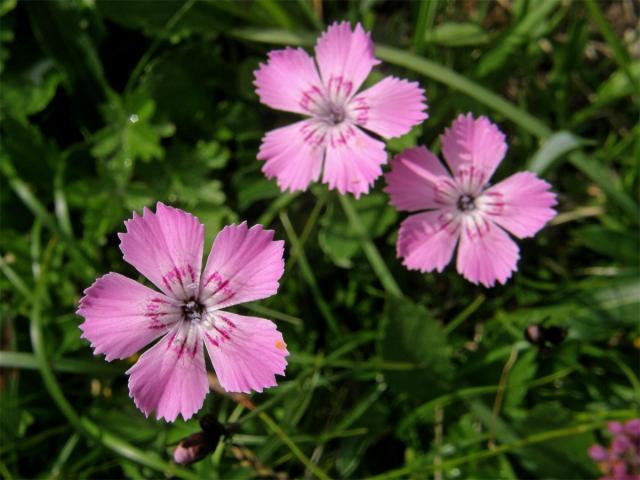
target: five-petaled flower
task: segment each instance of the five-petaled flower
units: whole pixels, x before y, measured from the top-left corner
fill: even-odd
[[[357,197],[366,192],[382,172],[381,167],[387,160],[384,143],[363,132],[360,127],[386,138],[404,135],[413,127],[427,118],[424,91],[415,83],[389,76],[362,92],[356,93],[378,61],[374,56],[373,44],[368,33],[358,24],[353,32],[348,21],[331,25],[318,40],[315,49],[316,66],[313,59],[301,48],[270,51],[268,61],[255,72],[255,85],[261,102],[273,108],[305,115],[308,119],[268,132],[263,139],[257,159],[266,161],[262,169],[269,178],[276,177],[281,190],[305,190],[311,181],[318,181],[322,172],[322,182],[344,194],[348,191]]]
[[[124,259],[155,285],[161,293],[117,273],[110,273],[99,278],[85,292],[77,313],[86,320],[80,326],[84,337],[91,342],[95,354],[105,353],[107,361],[127,358],[157,338],[164,337],[145,352],[128,372],[130,396],[145,414],[156,411],[157,417],[172,421],[180,414],[186,420],[201,408],[208,389],[203,346],[205,346],[222,387],[231,392],[248,392],[276,385],[275,374],[284,375],[288,352],[281,334],[270,320],[223,311],[227,307],[268,297],[276,293],[284,267],[283,254],[284,242],[272,240],[274,232],[257,225],[249,229],[246,224],[226,226],[216,238],[202,273],[204,227],[195,216],[181,210],[157,203],[156,214],[145,208],[142,217],[134,212],[133,218],[125,222],[127,232],[119,234]]]
[[[400,210],[420,212],[405,219],[401,225],[397,247],[398,257],[402,257],[407,268],[423,271],[442,271],[452,258],[454,250],[458,244],[457,269],[467,280],[489,287],[494,285],[496,280],[503,285],[517,267],[519,248],[506,231],[518,238],[530,237],[537,233],[555,214],[556,197],[550,190],[550,185],[530,172],[517,173],[490,187],[488,182],[505,155],[507,147],[503,133],[485,117],[474,118],[471,114],[459,116],[441,137],[443,154],[450,171],[425,147],[412,148],[396,156],[391,163],[392,171],[386,174],[387,186],[385,190],[390,195],[392,204]]]

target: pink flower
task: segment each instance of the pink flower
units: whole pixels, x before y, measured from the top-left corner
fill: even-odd
[[[593,445],[588,449],[588,453],[592,460],[597,462],[599,470],[604,476],[600,477],[600,480],[640,480],[640,419],[635,419],[627,421],[624,425],[616,421],[609,422],[608,429],[612,437],[611,442],[608,448],[598,444]]]
[[[276,385],[275,374],[284,375],[288,352],[281,334],[270,320],[227,312],[223,308],[268,297],[276,293],[283,270],[283,241],[273,241],[273,232],[257,225],[249,229],[246,224],[226,226],[216,237],[204,270],[201,275],[204,237],[204,227],[194,215],[158,202],[155,214],[145,207],[142,217],[134,212],[133,218],[125,222],[127,232],[119,234],[124,259],[155,285],[161,293],[117,273],[110,273],[99,278],[85,292],[77,313],[86,319],[80,326],[84,337],[90,341],[95,354],[105,353],[107,361],[127,358],[157,338],[162,337],[156,344],[143,353],[135,365],[128,370],[130,396],[146,415],[155,410],[158,418],[174,421],[180,413],[186,420],[200,409],[209,388],[202,345],[206,348],[221,385],[230,392],[248,392]]]
[[[322,182],[344,194],[349,191],[357,197],[368,192],[370,187],[381,174],[381,167],[387,160],[384,143],[373,138],[359,128],[364,128],[385,138],[401,136],[427,118],[425,98],[417,83],[390,77],[357,94],[358,90],[377,61],[374,56],[374,48],[369,34],[358,24],[353,32],[348,21],[331,25],[318,40],[315,49],[316,63],[302,48],[270,51],[268,61],[255,72],[255,85],[261,102],[275,109],[297,113],[310,117],[302,121],[268,132],[263,139],[257,159],[266,161],[262,170],[268,178],[276,177],[281,190],[305,190],[311,181],[318,181],[322,172]]]
[[[441,137],[443,153],[449,170],[425,147],[412,148],[396,156],[392,161],[390,173],[386,174],[387,186],[385,190],[390,195],[392,204],[399,210],[422,212],[410,216],[401,224],[397,249],[398,257],[403,257],[405,267],[425,272],[436,270],[440,273],[451,260],[454,250],[458,244],[457,269],[467,280],[489,287],[494,285],[496,280],[504,284],[515,270],[519,255],[519,248],[505,231],[519,238],[534,236],[555,214],[556,196],[549,191],[550,185],[529,172],[518,173],[493,186],[487,183],[504,157],[507,147],[504,134],[484,116],[475,120],[471,114],[459,116]]]

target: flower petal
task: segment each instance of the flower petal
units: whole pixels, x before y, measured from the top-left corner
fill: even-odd
[[[281,334],[274,323],[262,318],[244,316],[227,312],[219,311],[214,314],[217,318],[215,327],[205,334],[205,344],[221,386],[229,392],[240,392],[249,393],[253,391],[261,392],[265,388],[277,386],[275,375],[284,375],[287,362],[285,357],[289,354]]]
[[[270,131],[264,137],[257,158],[266,162],[262,170],[268,178],[277,177],[278,185],[282,191],[306,190],[310,182],[317,181],[320,176],[324,151],[324,137],[316,122],[307,120]]]
[[[202,278],[200,300],[208,307],[218,309],[271,296],[277,292],[280,278],[285,270],[283,257],[284,241],[273,241],[274,230],[266,230],[260,225],[256,225],[249,229],[246,222],[239,225],[226,226],[217,236],[213,244]]]
[[[411,211],[441,208],[448,205],[454,205],[457,198],[454,194],[455,186],[448,172],[436,156],[424,147],[415,147],[406,150],[394,157],[391,162],[391,171],[385,174],[387,185],[384,191],[389,194],[391,202],[397,209]]]
[[[157,418],[173,422],[180,413],[185,421],[201,408],[209,388],[199,327],[193,326],[187,322],[182,322],[155,345],[144,353],[135,365],[128,370],[130,395],[139,409],[147,416],[153,411],[157,411]]]
[[[312,111],[315,103],[323,97],[323,86],[313,59],[302,49],[287,48],[269,52],[267,64],[260,64],[259,69],[254,72],[256,90],[261,102],[272,108],[307,115]]]
[[[411,82],[393,77],[387,77],[370,88],[360,93],[350,102],[348,110],[351,117],[360,126],[376,133],[386,138],[397,137],[408,133],[412,127],[424,121],[428,116],[425,112],[427,107],[423,89],[420,88],[418,82]]]
[[[517,262],[519,258],[519,248],[506,232],[482,215],[477,215],[475,220],[464,219],[457,259],[457,270],[469,281],[476,284],[480,283],[486,287],[492,287],[496,280],[503,285],[517,268]]]
[[[441,137],[443,154],[453,174],[469,192],[469,188],[476,190],[486,184],[504,157],[507,147],[504,135],[495,124],[491,123],[488,118],[482,116],[477,119],[470,113],[466,115],[460,115],[445,132]]]
[[[552,207],[557,203],[555,194],[549,191],[551,186],[531,172],[521,172],[511,176],[487,190],[479,199],[478,206],[486,212],[494,222],[509,231],[518,238],[531,237],[544,227],[544,225],[556,215],[556,211]]]
[[[326,30],[318,40],[315,49],[316,59],[325,87],[331,92],[334,82],[343,98],[350,98],[359,88],[367,77],[373,66],[380,62],[374,57],[374,47],[369,34],[365,32],[359,23],[353,32],[350,23],[345,21],[340,23],[335,22]],[[344,92],[349,81],[348,92]]]
[[[387,160],[384,143],[376,140],[363,132],[358,128],[348,124],[338,127],[334,127],[328,134],[328,145],[327,145],[323,178],[323,183],[327,183],[331,189],[337,189],[342,195],[350,191],[357,199],[363,193],[367,193],[376,180],[382,173],[381,167]]]
[[[405,259],[403,263],[407,268],[426,272],[436,270],[440,273],[450,263],[459,235],[458,221],[451,211],[437,210],[409,216],[401,224],[397,246],[397,256]]]
[[[135,211],[132,219],[125,222],[127,232],[118,234],[121,241],[120,247],[126,261],[133,266],[167,295],[173,298],[184,300],[190,298],[197,289],[201,271],[204,236],[204,227],[194,215],[158,202],[155,214],[145,207],[142,218]]]
[[[83,332],[82,337],[90,341],[96,355],[105,353],[107,361],[126,358],[132,355],[161,335],[167,332],[180,318],[180,311],[172,299],[118,273],[110,273],[99,278],[85,291],[76,313],[86,319],[79,327]]]

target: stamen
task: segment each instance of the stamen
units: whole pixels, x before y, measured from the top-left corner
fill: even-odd
[[[474,197],[468,194],[463,194],[458,198],[457,203],[457,207],[459,211],[465,212],[473,210],[476,208],[475,201]]]
[[[328,117],[330,122],[334,125],[337,125],[343,122],[346,116],[344,108],[338,105],[332,104],[329,107]]]
[[[192,298],[182,305],[183,318],[188,321],[197,322],[201,321],[204,310],[204,306],[198,301],[194,298]]]

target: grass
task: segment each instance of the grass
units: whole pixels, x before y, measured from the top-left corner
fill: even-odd
[[[0,329],[0,474],[5,478],[259,478],[268,472],[293,478],[596,478],[599,469],[586,455],[589,445],[608,442],[606,422],[640,417],[639,224],[638,220],[640,131],[637,126],[640,85],[636,7],[623,2],[538,2],[348,1],[299,0],[99,2],[4,2],[0,7]],[[342,197],[320,185],[302,193],[283,193],[262,174],[256,156],[263,133],[291,122],[295,116],[261,106],[254,92],[252,73],[270,50],[288,45],[312,49],[317,35],[335,19],[362,23],[372,34],[380,63],[368,83],[390,74],[418,81],[427,93],[430,119],[409,134],[386,144],[391,155],[420,143],[439,153],[439,135],[461,111],[487,115],[506,133],[510,149],[495,176],[497,180],[527,168],[551,183],[559,198],[559,216],[535,238],[521,241],[520,269],[505,286],[486,289],[467,283],[450,265],[441,275],[406,271],[394,253],[398,227],[405,216],[389,207],[381,178],[366,198]],[[119,253],[117,234],[131,213],[161,201],[195,213],[207,227],[206,247],[224,225],[245,220],[274,228],[276,238],[285,240],[286,270],[277,295],[237,311],[275,320],[292,355],[278,387],[246,398],[210,391],[200,414],[210,414],[235,432],[219,440],[214,453],[189,467],[174,464],[171,453],[177,442],[200,429],[196,418],[169,424],[144,416],[129,399],[125,372],[137,357],[108,364],[80,336],[77,302],[95,277],[113,271],[139,278]],[[526,328],[535,324],[565,328],[568,336],[559,345],[532,344],[523,337]]]

